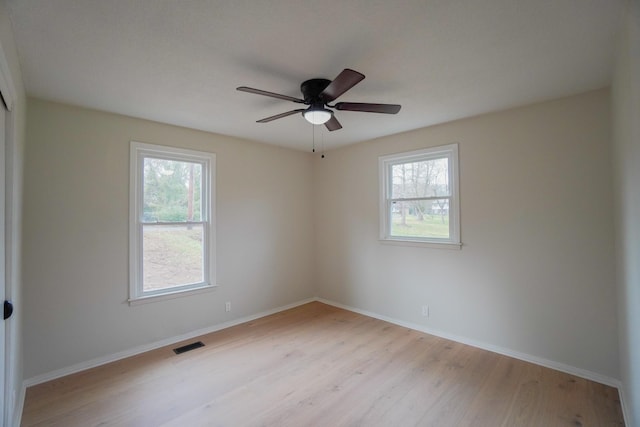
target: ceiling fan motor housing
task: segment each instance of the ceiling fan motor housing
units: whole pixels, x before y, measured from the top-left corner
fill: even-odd
[[[303,95],[305,104],[310,105],[316,104],[320,101],[323,105],[325,103],[320,100],[319,96],[322,92],[331,82],[330,80],[318,78],[307,80],[302,83],[300,88]]]

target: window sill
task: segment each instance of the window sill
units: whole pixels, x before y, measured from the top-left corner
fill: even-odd
[[[182,297],[213,291],[219,286],[216,285],[205,285],[200,287],[183,290],[179,290],[155,295],[143,296],[131,298],[128,301],[129,305],[131,306],[166,300]]]
[[[392,239],[379,239],[380,243],[388,245],[417,247],[428,248],[442,249],[451,250],[461,250],[463,243],[437,242],[416,241],[412,240]]]

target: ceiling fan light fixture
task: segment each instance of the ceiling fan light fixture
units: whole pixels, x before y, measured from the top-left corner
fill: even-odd
[[[316,125],[320,125],[325,123],[331,119],[333,112],[330,110],[320,107],[313,107],[313,106],[303,112],[304,118],[310,123]]]
[[[299,98],[244,86],[236,87],[238,91],[250,93],[293,102],[299,104],[303,104],[309,107],[299,108],[257,120],[257,123],[266,123],[300,113],[310,123],[314,125],[320,125],[324,124],[328,131],[335,131],[343,128],[332,109],[341,110],[374,113],[397,114],[402,106],[390,104],[347,102],[339,102],[334,105],[328,105],[365,78],[362,73],[346,68],[332,81],[322,78],[313,78],[305,81],[299,86],[303,97]]]

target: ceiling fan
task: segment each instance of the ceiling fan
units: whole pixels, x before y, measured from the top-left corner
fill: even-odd
[[[238,87],[236,90],[286,100],[310,106],[306,108],[300,108],[258,120],[257,123],[265,123],[301,112],[306,120],[315,125],[324,124],[329,131],[339,130],[343,127],[336,118],[332,109],[348,111],[371,112],[375,113],[396,114],[400,111],[402,105],[392,104],[358,103],[352,102],[339,102],[333,105],[329,104],[365,78],[363,74],[351,69],[345,69],[332,81],[321,78],[316,78],[304,81],[300,87],[304,99],[302,99],[244,86]]]

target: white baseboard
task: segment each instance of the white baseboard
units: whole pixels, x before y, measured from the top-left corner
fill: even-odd
[[[231,327],[308,303],[316,300],[316,298],[309,298],[297,302],[251,315],[225,322],[177,336],[172,337],[109,355],[97,358],[53,371],[35,376],[24,381],[24,390],[28,387],[99,366],[166,346]]]
[[[549,368],[590,380],[616,388],[620,391],[621,387],[620,380],[562,363],[516,351],[486,343],[436,330],[418,324],[407,322],[353,307],[322,298],[316,298],[317,301],[340,308],[358,313],[401,326],[478,348],[511,357],[545,367]]]

